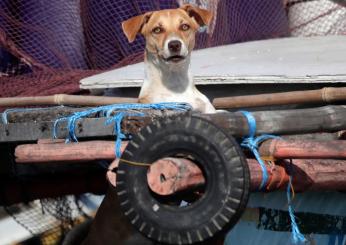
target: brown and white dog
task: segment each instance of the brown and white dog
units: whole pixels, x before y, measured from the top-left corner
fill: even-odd
[[[201,26],[207,25],[211,22],[212,16],[211,12],[188,4],[176,9],[169,9],[150,12],[130,18],[122,23],[123,30],[130,43],[134,41],[139,32],[146,38],[145,57],[145,64],[146,76],[139,95],[139,103],[146,103],[171,102],[185,102],[190,104],[194,110],[204,113],[215,113],[215,109],[205,95],[204,95],[195,87],[192,76],[189,71],[190,64],[191,52],[195,44],[195,34]]]

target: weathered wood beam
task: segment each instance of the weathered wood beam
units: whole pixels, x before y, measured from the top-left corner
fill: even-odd
[[[29,142],[36,141],[40,139],[53,139],[54,122],[50,121],[51,122],[28,122],[18,123],[0,124],[0,142]],[[114,137],[114,124],[106,124],[107,118],[85,118],[83,119],[77,120],[75,132],[78,138],[101,138]],[[136,133],[142,127],[152,121],[150,117],[139,117],[134,120],[129,118],[125,119],[123,125],[124,131],[128,133]],[[57,138],[63,139],[67,138],[69,134],[67,128],[67,122],[60,122],[57,127]]]
[[[274,190],[283,188],[288,182],[288,173],[293,173],[293,180],[296,189],[300,191],[311,190],[346,190],[346,180],[345,176],[346,170],[346,160],[340,160],[318,159],[310,160],[294,159],[291,163],[285,160],[280,161],[278,165],[267,166],[267,170],[269,174],[269,180],[267,186],[267,190]],[[29,165],[29,162],[48,162],[43,159],[53,159],[56,154],[59,161],[66,160],[76,159],[83,160],[91,160],[92,154],[96,154],[98,159],[114,159],[114,142],[102,142],[103,150],[96,146],[96,142],[90,143],[86,142],[77,144],[66,144],[62,143],[25,145],[17,147],[15,154],[18,160]],[[162,194],[169,194],[191,187],[200,185],[204,183],[204,178],[199,168],[192,162],[186,159],[179,159],[171,158],[169,159],[162,159],[157,162],[152,164],[148,177],[149,184],[155,192]],[[251,178],[251,189],[256,190],[260,185],[262,178],[262,173],[259,165],[254,159],[248,159]],[[80,157],[81,153],[89,157]],[[84,148],[84,150],[78,150],[78,147]],[[64,153],[59,156],[59,151]],[[17,153],[26,153],[21,155]],[[32,156],[29,152],[33,152]]]
[[[2,194],[0,198],[0,205],[8,205],[43,198],[54,197],[71,194],[81,194],[86,192],[99,193],[104,193],[107,187],[106,179],[104,173],[96,173],[92,175],[88,174],[84,175],[70,175],[38,176],[29,180],[24,180],[18,181],[18,179],[8,180],[2,179],[1,183],[2,187]],[[273,191],[279,189],[285,189],[287,186],[287,173],[293,172],[293,184],[295,191],[299,192],[311,190],[322,191],[346,191],[346,160],[300,160],[296,159],[291,163],[288,161],[280,162],[281,165],[274,165],[273,168],[267,167],[270,176],[269,185],[267,185],[267,191]],[[254,159],[248,159],[249,167],[251,171],[251,190],[255,192],[261,183],[262,173],[259,165]],[[168,195],[185,188],[179,182],[169,187],[166,192],[161,190],[159,193]],[[200,181],[194,182],[190,180],[189,187],[197,186],[204,183]],[[184,176],[190,176],[185,171]],[[161,177],[156,173],[155,178]],[[198,178],[198,173],[193,175]],[[156,184],[160,185],[160,181]]]
[[[279,162],[280,165],[267,166],[267,170],[269,178],[265,187],[264,191],[273,191],[286,188],[289,182],[289,175],[291,175],[294,189],[301,192],[310,190],[327,191],[346,191],[346,160],[310,159],[295,159],[290,162],[286,160]],[[157,161],[150,166],[150,170],[147,175],[149,188],[154,192],[161,195],[171,195],[177,192],[202,185],[206,182],[201,171],[198,166],[189,160],[185,159],[162,159]],[[257,191],[262,181],[262,171],[258,162],[253,159],[247,159],[251,176],[250,183],[250,187],[251,191]]]
[[[28,144],[18,145],[15,150],[16,162],[21,163],[32,162],[36,163],[47,162],[83,161],[89,161],[105,159],[112,160],[115,158],[115,141],[107,141],[95,140],[76,143],[70,143],[66,144],[60,141],[50,143],[39,141],[41,143],[35,144]],[[259,151],[264,158],[285,159],[341,159],[346,158],[346,141],[340,140],[319,141],[309,140],[292,140],[270,139],[260,144]],[[123,152],[127,145],[127,141],[123,141],[121,148],[121,152]]]
[[[108,160],[113,160],[115,157],[115,141],[86,141],[88,142],[70,143],[67,144],[63,143],[50,143],[28,144],[20,145],[16,147],[15,151],[16,163],[25,163],[29,162],[34,163],[61,162],[72,161],[72,162],[81,161]],[[123,142],[121,149],[122,153],[127,145],[127,142]]]
[[[205,183],[205,179],[199,167],[190,160],[182,158],[163,158],[155,162],[151,165],[147,174],[148,185],[152,191],[158,194],[162,195],[166,195],[173,194],[176,192],[184,190],[202,185]]]
[[[229,109],[254,107],[265,106],[282,105],[297,104],[320,103],[329,103],[337,101],[346,101],[346,87],[336,88],[331,87],[327,87],[317,90],[312,90],[298,91],[278,93],[272,93],[252,95],[217,98],[213,99],[213,105],[217,108]]]
[[[328,103],[338,101],[346,100],[346,88],[341,88],[327,87],[317,90],[311,90],[276,93],[271,93],[254,95],[238,96],[215,98],[213,101],[213,105],[217,108],[229,109],[264,106],[281,105],[315,103]],[[38,105],[57,105],[98,106],[122,103],[138,103],[138,99],[136,98],[111,97],[103,96],[90,96],[59,94],[48,96],[18,97],[0,98],[0,107],[14,107]]]
[[[92,96],[88,95],[88,96],[77,95],[59,94],[54,94],[56,95],[46,96],[20,97],[16,97],[0,98],[0,107],[15,107],[37,105],[66,105],[89,106],[98,106],[114,104],[121,103],[138,103],[138,99],[136,98],[111,97],[107,96]]]
[[[278,135],[293,134],[314,133],[319,132],[334,132],[346,129],[346,105],[341,105],[339,106],[327,106],[315,108],[304,109],[284,110],[262,111],[256,111],[251,113],[256,120],[257,126],[256,134],[260,135],[263,134],[276,134]],[[240,137],[248,134],[248,124],[242,113],[238,112],[232,113],[202,114],[201,116],[210,120],[226,130],[233,135]]]
[[[342,158],[346,159],[346,141],[341,140],[325,141],[318,141],[296,140],[286,140],[275,139],[271,140],[268,140],[262,143],[259,148],[259,151],[262,156],[268,157],[276,159],[300,159],[304,158],[317,159],[338,159]]]
[[[265,133],[282,135],[287,134],[296,134],[320,132],[334,132],[346,129],[346,106],[330,106],[308,109],[287,110],[273,111],[257,111],[252,113],[257,123],[257,134],[261,134]],[[52,138],[54,121],[48,122],[28,122],[18,123],[0,124],[0,142],[33,141],[43,138]],[[248,125],[245,117],[240,112],[226,113],[208,114],[201,114],[200,116],[212,121],[220,127],[225,129],[231,134],[237,137],[241,137],[248,134]],[[106,118],[85,118],[77,121],[76,132],[77,137],[82,138],[92,138],[109,137],[114,135],[113,129],[113,125],[105,125]],[[148,124],[155,118],[160,117],[157,111],[154,117],[149,112],[148,116],[140,117],[126,117],[122,125],[125,132],[132,133],[136,133],[142,127]],[[69,135],[66,129],[66,123],[63,122],[58,125],[58,138],[65,138]],[[162,116],[166,115],[162,112]]]

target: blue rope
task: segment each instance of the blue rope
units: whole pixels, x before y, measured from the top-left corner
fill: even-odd
[[[260,155],[258,151],[259,144],[264,141],[268,139],[276,139],[281,137],[272,135],[264,134],[255,138],[257,128],[256,124],[256,120],[252,114],[247,111],[240,111],[247,119],[249,129],[249,133],[247,137],[243,139],[241,146],[248,148],[252,151],[256,159],[259,163],[261,167],[263,177],[259,189],[262,190],[266,186],[268,179],[268,175],[267,170],[265,164]],[[294,244],[303,243],[307,240],[300,231],[295,219],[293,205],[292,207],[291,190],[292,179],[290,175],[289,179],[289,183],[287,187],[288,210],[291,222],[292,232],[292,237]]]
[[[166,103],[144,104],[131,103],[127,104],[117,104],[97,107],[89,109],[84,111],[76,112],[69,116],[57,119],[54,123],[53,132],[53,138],[57,138],[57,129],[60,122],[67,121],[68,136],[66,139],[66,143],[73,141],[78,142],[77,137],[75,133],[76,122],[80,119],[88,116],[92,114],[98,114],[104,117],[108,118],[105,123],[107,125],[114,123],[114,134],[116,135],[115,150],[116,157],[120,158],[121,152],[121,141],[128,137],[121,131],[121,123],[124,117],[129,116],[143,116],[146,114],[139,112],[128,112],[128,110],[152,109],[157,110],[162,110],[166,109],[171,110],[186,111],[191,110],[191,106],[186,103],[182,103],[168,102]]]
[[[291,188],[292,178],[290,175],[289,179],[289,183],[287,186],[287,194],[288,206],[288,210],[291,222],[292,235],[292,239],[295,244],[304,243],[306,240],[304,236],[300,231],[295,219],[294,213],[294,209],[292,205],[291,192]]]
[[[122,119],[126,116],[143,116],[146,114],[142,113],[132,113],[122,112],[118,112],[115,116],[110,118],[106,121],[106,125],[108,125],[112,123],[114,123],[114,133],[117,137],[116,136],[115,149],[115,154],[118,159],[121,155],[121,146],[122,140],[123,140],[127,138],[125,134],[123,133],[121,129],[121,125]]]
[[[290,217],[291,223],[292,235],[292,239],[294,244],[305,244],[306,240],[306,239],[302,233],[300,231],[295,219],[294,210],[292,202],[291,194],[292,178],[293,177],[289,176],[289,182],[287,186],[286,192],[288,204],[288,212]],[[292,176],[292,172],[291,170],[291,174]]]
[[[260,185],[259,190],[261,190],[266,186],[268,179],[268,175],[265,163],[262,159],[259,153],[258,148],[260,143],[268,139],[273,139],[280,138],[280,137],[272,135],[264,134],[258,137],[256,137],[256,132],[257,128],[256,124],[256,120],[250,112],[246,111],[239,111],[246,117],[248,124],[249,132],[247,137],[242,140],[241,146],[250,149],[254,155],[256,159],[260,165],[262,172],[262,180]]]

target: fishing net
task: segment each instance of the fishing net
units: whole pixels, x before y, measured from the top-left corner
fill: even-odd
[[[85,77],[143,60],[144,38],[139,36],[131,45],[127,40],[121,29],[121,22],[131,17],[149,11],[177,7],[185,3],[194,4],[213,12],[214,18],[208,30],[197,34],[196,49],[247,41],[291,36],[346,35],[346,5],[344,0],[333,1],[327,0],[142,0],[57,0],[53,1],[49,0],[1,0],[0,5],[0,97],[47,95],[59,93],[80,93],[79,80]],[[17,213],[15,209],[7,208],[17,221],[27,227],[34,235],[58,226],[59,234],[72,225],[71,217],[75,217],[71,212],[69,199],[59,199],[48,202],[33,202],[32,206],[22,205]]]
[[[135,0],[131,1],[121,0],[73,0],[69,1],[59,0],[27,0],[23,1],[15,0],[1,0],[0,5],[0,97],[39,95],[48,95],[56,93],[80,93],[79,80],[85,77],[122,66],[138,62],[143,60],[143,53],[144,41],[143,37],[138,37],[135,42],[130,44],[123,33],[121,27],[121,22],[131,17],[148,11],[169,8],[175,8],[185,3],[191,3],[210,10],[214,13],[214,19],[208,30],[197,34],[197,48],[203,48],[246,41],[289,36],[338,34],[345,35],[345,15],[346,11],[344,0],[333,1],[327,0],[178,0]]]
[[[6,212],[19,224],[27,230],[37,240],[39,240],[39,244],[46,245],[52,245],[59,244],[70,229],[75,225],[84,220],[87,216],[80,206],[77,199],[71,196],[66,196],[53,199],[51,198],[34,201],[27,204],[17,204],[9,206],[5,208]]]
[[[336,35],[346,35],[346,1],[342,0],[335,1],[325,0],[307,0],[303,1],[295,0],[288,0],[287,4],[288,8],[288,14],[289,24],[292,36],[313,36]]]

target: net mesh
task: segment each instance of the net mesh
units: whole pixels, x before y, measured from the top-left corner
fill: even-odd
[[[337,1],[323,0],[313,0],[305,1],[289,0],[288,3],[289,8],[288,17],[290,21],[289,25],[291,30],[291,36],[312,36],[335,35],[346,35],[346,1],[341,0]]]
[[[56,93],[80,93],[79,80],[83,78],[103,71],[138,62],[143,60],[144,38],[139,36],[134,43],[129,44],[121,28],[121,22],[131,17],[149,11],[170,8],[175,8],[185,3],[191,3],[210,10],[214,13],[214,19],[208,31],[197,35],[197,48],[203,48],[246,41],[289,36],[311,35],[345,34],[346,7],[343,0],[334,1],[326,0],[187,0],[135,0],[131,1],[121,0],[73,0],[69,1],[31,0],[22,1],[16,0],[1,0],[0,8],[0,97],[6,97],[36,95],[48,95]]]
[[[84,220],[87,216],[83,210],[79,206],[78,200],[71,196],[64,196],[64,197],[44,199],[31,202],[27,204],[16,204],[6,207],[5,208],[6,212],[13,217],[14,220],[28,231],[35,237],[39,239],[41,245],[52,245],[59,244],[70,229],[75,225]]]

